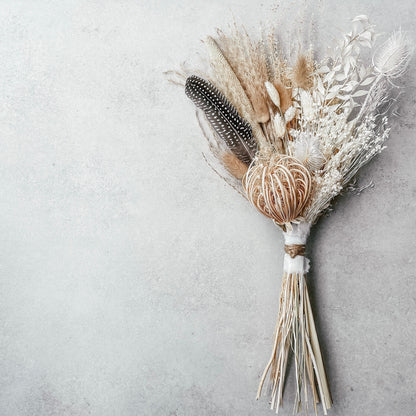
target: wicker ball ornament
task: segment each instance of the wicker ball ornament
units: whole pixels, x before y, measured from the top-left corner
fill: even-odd
[[[272,219],[279,225],[287,224],[297,219],[301,214],[306,205],[311,194],[311,177],[307,168],[298,160],[292,156],[282,155],[274,155],[269,158],[259,158],[252,163],[243,179],[243,187],[250,202],[264,215]]]

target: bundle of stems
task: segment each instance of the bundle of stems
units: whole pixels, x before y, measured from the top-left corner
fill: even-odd
[[[186,94],[196,104],[198,121],[208,142],[211,156],[205,155],[206,159],[216,172],[263,214],[283,230],[285,239],[284,272],[272,353],[261,378],[257,398],[259,398],[266,378],[270,373],[271,407],[277,411],[282,404],[285,376],[291,349],[294,357],[296,383],[294,412],[298,412],[311,394],[315,414],[320,401],[324,414],[333,405],[321,354],[306,283],[309,261],[305,256],[305,246],[310,228],[330,206],[334,198],[352,181],[359,169],[385,148],[384,143],[390,132],[388,119],[395,99],[391,93],[396,87],[394,81],[405,73],[412,51],[406,35],[400,31],[394,33],[380,46],[375,46],[376,32],[366,16],[357,16],[352,22],[352,29],[321,61],[315,60],[313,50],[298,51],[294,60],[286,56],[273,31],[258,41],[252,40],[244,29],[234,28],[229,36],[218,30],[217,36],[205,39],[212,70],[209,74],[181,75]],[[370,49],[371,62],[365,62],[361,55],[364,49]]]

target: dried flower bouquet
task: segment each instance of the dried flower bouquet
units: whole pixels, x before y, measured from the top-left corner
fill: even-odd
[[[321,401],[324,414],[333,405],[319,345],[305,278],[310,262],[305,256],[305,245],[311,226],[330,206],[332,200],[351,182],[358,170],[382,150],[389,133],[388,116],[394,99],[390,93],[394,86],[393,81],[405,73],[412,51],[405,35],[398,30],[384,44],[375,48],[375,31],[366,16],[357,16],[352,22],[352,29],[323,61],[314,60],[312,50],[299,53],[293,63],[284,56],[281,46],[272,33],[259,42],[252,41],[245,31],[236,29],[228,36],[219,31],[216,39],[209,37],[205,40],[212,70],[212,75],[184,77],[185,92],[198,108],[197,116],[212,153],[210,164],[226,181],[248,199],[260,212],[282,228],[285,240],[284,268],[279,308],[272,353],[260,381],[257,398],[260,394],[268,373],[270,373],[271,407],[277,413],[282,402],[284,382],[290,349],[293,351],[296,384],[294,412],[300,411],[303,399],[306,407],[310,394],[316,414],[317,403]],[[365,63],[361,53],[364,48],[372,54],[371,63]]]

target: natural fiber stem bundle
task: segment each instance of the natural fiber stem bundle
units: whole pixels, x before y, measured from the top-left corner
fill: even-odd
[[[278,411],[283,399],[283,389],[289,352],[292,348],[295,364],[296,390],[294,412],[300,411],[302,406],[302,395],[306,406],[308,405],[308,381],[312,395],[315,413],[317,413],[316,405],[321,400],[324,413],[332,406],[332,400],[327,381],[310,303],[306,282],[306,274],[309,268],[309,261],[303,256],[306,239],[309,232],[310,224],[306,223],[294,224],[292,231],[284,232],[286,244],[285,248],[284,269],[277,322],[274,335],[274,343],[272,353],[264,371],[258,388],[257,399],[259,398],[267,375],[270,371],[271,408]]]
[[[226,36],[220,32],[219,41],[223,51],[235,73],[247,94],[253,107],[256,117],[257,122],[262,123],[266,123],[269,119],[269,106],[271,103],[264,85],[265,82],[269,80],[267,65],[267,61],[261,43],[253,42],[247,33],[244,29],[240,30],[236,27],[234,32],[231,37]]]

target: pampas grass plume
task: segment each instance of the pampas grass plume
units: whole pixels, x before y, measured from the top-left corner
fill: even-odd
[[[238,179],[241,180],[244,176],[248,169],[248,166],[237,158],[233,153],[229,152],[226,152],[222,154],[221,158],[225,168],[226,168],[229,173]]]
[[[309,89],[312,85],[312,79],[311,74],[312,76],[313,65],[310,61],[306,56],[302,54],[298,56],[295,66],[293,67],[292,80],[294,86],[300,88],[305,89]]]

